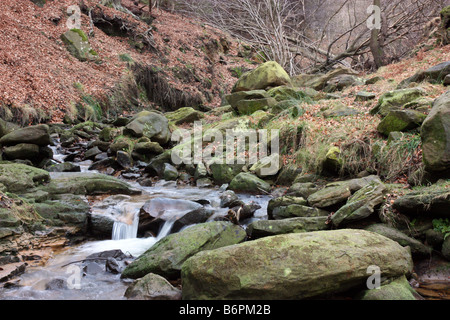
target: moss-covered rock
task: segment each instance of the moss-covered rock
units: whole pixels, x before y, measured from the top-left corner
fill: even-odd
[[[387,238],[371,232],[346,229],[348,230],[322,231],[272,236],[214,250],[203,251],[188,259],[183,265],[181,275],[183,283],[183,299],[302,299],[332,293],[344,291],[354,287],[365,285],[368,277],[367,266],[378,265],[384,277],[399,277],[412,271],[413,266],[409,249],[404,248],[397,243]]]
[[[262,98],[264,99],[244,100],[240,100],[240,101],[236,103],[236,111],[241,115],[250,115],[257,111],[261,110],[265,111],[271,108],[277,104],[276,100],[272,98]]]
[[[200,120],[204,117],[203,113],[190,107],[185,107],[177,110],[173,112],[167,113],[165,115],[169,122],[178,125],[185,123],[192,123]]]
[[[450,172],[450,91],[447,91],[433,103],[433,107],[429,114],[423,123],[421,129],[422,146],[423,154],[423,159],[426,169],[433,172]]]
[[[69,53],[79,60],[83,62],[88,60],[92,61],[98,59],[98,55],[91,47],[87,36],[82,30],[78,29],[71,29],[61,35],[61,39],[64,43]]]
[[[244,192],[253,193],[270,192],[271,188],[270,184],[259,178],[255,175],[251,174],[252,173],[241,172],[232,179],[229,186],[231,190]]]
[[[272,199],[268,202],[267,211],[269,218],[272,218],[272,214],[274,209],[281,206],[287,206],[295,204],[296,205],[306,205],[307,201],[302,197],[292,196],[283,196],[276,198]]]
[[[233,87],[232,92],[246,91],[264,89],[268,87],[274,87],[291,84],[291,80],[288,74],[278,63],[273,61],[269,61],[261,65],[255,69],[244,74],[240,78]]]
[[[171,134],[169,128],[168,119],[164,115],[157,112],[149,111],[142,111],[133,117],[129,123],[125,127],[123,133],[129,135],[140,138],[144,136],[149,138],[153,141],[157,142],[162,145],[166,144],[170,139]]]
[[[88,172],[65,173],[64,175],[54,175],[51,180],[50,183],[40,188],[45,191],[49,192],[51,194],[64,194],[87,195],[110,194],[141,194],[140,190],[135,189],[127,183],[117,178],[102,174],[97,174]]]
[[[327,220],[326,215],[321,217],[302,217],[292,218],[280,220],[259,220],[251,223],[247,228],[247,234],[253,239],[264,237],[277,235],[281,234],[296,233],[311,232],[315,231],[326,230],[330,228],[330,224],[326,224]]]
[[[48,125],[37,125],[28,127],[16,129],[5,135],[0,139],[0,145],[7,146],[15,145],[23,143],[28,144],[34,144],[40,146],[46,146],[50,144],[50,140],[49,129]]]
[[[447,184],[439,185],[437,184],[432,186],[421,188],[418,190],[409,193],[396,199],[393,204],[393,208],[397,210],[402,214],[413,216],[434,217],[450,217],[450,210],[447,209],[450,207],[450,190],[444,186]]]
[[[361,300],[417,300],[418,295],[410,285],[408,281],[404,275],[395,279],[386,284],[382,284],[379,288],[370,290],[366,290],[360,294],[357,298]]]
[[[217,162],[212,162],[209,166],[212,176],[215,182],[218,184],[230,183],[236,175],[237,175],[241,172],[244,165],[242,164],[229,164]]]
[[[240,227],[224,221],[215,221],[217,222],[202,223],[186,229],[178,233],[172,234],[162,239],[158,242],[129,265],[125,269],[122,274],[122,278],[131,278],[136,279],[144,276],[149,273],[155,273],[168,278],[174,278],[179,277],[182,265],[187,259],[201,251],[206,250],[210,250],[239,243],[245,239],[246,235],[245,231]]]
[[[386,136],[387,136],[392,132],[403,132],[411,130],[420,127],[423,122],[427,116],[422,113],[418,111],[412,110],[394,110],[389,112],[385,118],[381,121],[377,128],[378,132]]]
[[[149,273],[142,278],[135,281],[129,286],[125,292],[124,296],[129,300],[181,300],[181,291],[170,284],[165,278],[155,274]]]
[[[25,159],[31,160],[35,160],[39,155],[39,146],[34,144],[22,143],[21,143],[14,146],[6,147],[3,151],[6,158],[12,160],[18,159],[27,160]]]
[[[47,182],[50,180],[49,172],[36,168],[27,165],[15,163],[0,163],[0,183],[4,185],[7,191],[12,193],[26,191],[24,190],[30,189]]]
[[[410,102],[422,97],[426,95],[426,92],[421,88],[408,88],[406,89],[401,89],[387,92],[382,95],[379,99],[377,105],[369,112],[373,115],[378,114],[385,116],[391,111],[401,109],[401,107]]]
[[[375,181],[363,187],[350,197],[345,205],[332,215],[331,220],[334,225],[337,226],[341,225],[341,224],[363,219],[369,217],[374,212],[376,207],[380,205],[384,202],[384,195],[387,190],[384,184],[379,181]]]
[[[418,240],[415,239],[408,236],[402,232],[396,229],[385,224],[375,224],[365,228],[365,230],[377,233],[397,242],[401,245],[405,247],[409,247],[413,256],[422,258],[426,257],[430,257],[433,248],[428,247]]]

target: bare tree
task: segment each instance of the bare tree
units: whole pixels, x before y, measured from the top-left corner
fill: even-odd
[[[305,71],[314,72],[326,70],[339,63],[348,66],[354,66],[372,60],[372,66],[380,66],[405,56],[418,41],[423,34],[422,29],[423,25],[437,15],[442,7],[449,0],[274,0],[171,0],[177,3],[177,11],[191,15],[196,15],[207,23],[226,31],[253,46],[262,57],[277,61],[292,74]],[[367,26],[368,13],[367,8],[371,3],[381,7],[382,23],[382,30],[370,30]]]

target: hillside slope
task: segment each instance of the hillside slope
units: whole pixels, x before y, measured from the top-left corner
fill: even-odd
[[[119,111],[135,106],[155,106],[151,100],[162,101],[138,92],[140,84],[136,83],[130,67],[138,65],[145,69],[149,66],[162,74],[166,88],[181,92],[183,96],[192,96],[197,105],[214,106],[220,105],[220,94],[228,91],[234,82],[232,72],[251,67],[250,61],[238,57],[239,45],[220,32],[196,21],[164,12],[155,12],[151,25],[130,15],[100,4],[96,1],[80,1],[81,13],[81,30],[88,35],[90,46],[98,55],[98,61],[81,62],[69,53],[60,37],[68,31],[67,22],[69,16],[66,9],[75,2],[67,0],[54,0],[40,7],[29,0],[5,0],[0,2],[0,67],[0,101],[2,118],[24,124],[49,121],[61,121],[65,115],[75,116],[81,105],[94,100],[105,111]],[[122,34],[107,35],[103,24],[95,23],[92,29],[88,11],[110,22],[119,22],[126,31]],[[123,96],[129,94],[121,92],[125,88],[134,93],[135,99],[130,103],[110,98],[116,94]],[[133,1],[122,1],[123,6],[136,14],[145,15],[145,8],[135,6]],[[143,48],[137,35],[147,34],[153,42],[154,48]]]

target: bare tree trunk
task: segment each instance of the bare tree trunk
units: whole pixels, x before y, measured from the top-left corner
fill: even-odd
[[[372,29],[371,33],[370,44],[370,48],[372,55],[373,56],[375,65],[377,69],[384,65],[385,65],[385,55],[383,49],[383,38],[384,36],[382,30],[385,28],[378,28],[376,27]],[[373,5],[376,6],[381,9],[381,1],[379,0],[374,0]],[[380,15],[381,23],[383,24],[385,23],[384,19],[383,18],[382,20]]]

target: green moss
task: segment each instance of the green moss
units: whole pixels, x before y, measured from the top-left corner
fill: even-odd
[[[86,34],[80,29],[74,29],[76,28],[69,30],[72,31],[76,33],[81,37],[82,41],[88,41],[88,38]]]

